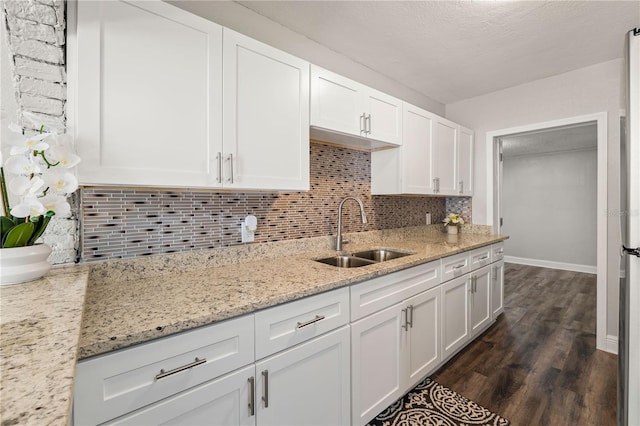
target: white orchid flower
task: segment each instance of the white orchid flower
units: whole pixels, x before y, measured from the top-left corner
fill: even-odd
[[[43,204],[34,196],[25,196],[21,202],[13,207],[10,212],[13,216],[20,218],[31,216],[39,216],[45,214],[47,211]]]
[[[36,134],[29,136],[20,144],[14,145],[11,147],[10,154],[13,155],[19,155],[29,153],[35,151],[43,151],[49,148],[51,146],[43,140],[53,135],[50,133],[42,133],[40,134]]]
[[[56,216],[66,217],[70,215],[71,209],[70,204],[66,201],[66,197],[62,195],[52,194],[47,194],[47,195],[39,199],[46,211],[50,211],[54,212]]]
[[[55,164],[67,169],[71,168],[77,165],[80,161],[80,157],[76,155],[73,151],[72,147],[66,143],[61,143],[61,144],[52,146],[47,153],[47,158],[50,163]]]
[[[20,155],[12,155],[6,160],[5,167],[7,172],[18,175],[28,175],[40,173],[40,169],[38,165],[33,162],[30,158]]]
[[[78,187],[78,182],[76,177],[72,173],[66,172],[59,172],[51,170],[46,170],[43,174],[44,181],[49,188],[56,193],[61,194],[69,194],[75,191]]]
[[[10,191],[14,194],[19,196],[30,195],[36,195],[44,185],[43,179],[38,176],[34,176],[33,178],[28,178],[30,177],[20,175],[13,178],[9,181],[7,186]]]

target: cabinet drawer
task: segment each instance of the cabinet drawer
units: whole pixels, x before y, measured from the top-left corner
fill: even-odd
[[[168,425],[204,425],[221,426],[228,425],[229,417],[234,416],[234,425],[243,426],[249,426],[255,424],[246,407],[250,395],[249,378],[254,376],[255,368],[253,364],[238,371],[198,386],[114,420],[105,425],[112,426]]]
[[[347,324],[349,320],[349,291],[348,287],[335,290],[281,305],[255,313],[255,341],[256,359],[260,359],[272,354],[290,347]]]
[[[441,283],[440,268],[440,261],[435,261],[417,266],[351,286],[351,320],[354,321],[392,305],[438,285]]]
[[[493,244],[491,247],[491,262],[496,262],[504,259],[504,242],[498,242],[500,243]]]
[[[253,314],[200,328],[82,361],[77,364],[74,403],[74,423],[80,425],[101,423],[155,402],[251,363],[254,359],[254,325]],[[191,364],[191,368],[182,368]]]
[[[440,259],[441,264],[441,268],[442,280],[444,282],[460,276],[470,271],[469,252],[465,252],[459,254]]]
[[[472,271],[485,266],[491,263],[491,259],[492,251],[491,246],[485,246],[468,252],[470,268],[470,271]]]

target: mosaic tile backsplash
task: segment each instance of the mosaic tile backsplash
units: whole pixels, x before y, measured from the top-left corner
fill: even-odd
[[[123,258],[181,251],[223,247],[241,244],[240,226],[245,216],[251,214],[259,219],[254,241],[263,242],[333,235],[336,231],[338,205],[342,198],[350,195],[358,197],[363,201],[368,220],[366,225],[361,224],[356,203],[346,202],[343,208],[343,232],[356,232],[424,225],[426,212],[431,212],[432,223],[441,222],[449,205],[444,198],[414,197],[372,196],[370,189],[370,153],[311,143],[310,191],[286,193],[245,193],[136,189],[82,188],[82,243],[82,261],[88,261]],[[452,202],[451,206],[470,212],[470,202]]]

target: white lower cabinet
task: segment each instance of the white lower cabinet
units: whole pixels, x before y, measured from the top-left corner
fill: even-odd
[[[441,342],[440,333],[441,316],[440,311],[441,307],[440,300],[441,295],[440,288],[434,288],[411,298],[407,302],[409,321],[407,337],[407,354],[408,374],[405,389],[412,387],[437,367],[441,360],[440,349]]]
[[[366,423],[382,411],[433,370],[440,363],[440,288],[433,288],[358,321],[352,324],[352,349],[353,353],[352,370],[352,424],[361,425]]]
[[[349,325],[284,351],[222,377],[183,392],[107,423],[111,425],[182,425],[247,426],[255,425],[266,426],[313,426],[348,425],[350,421],[350,352]]]
[[[145,408],[107,423],[109,425],[129,425],[133,426],[150,425],[202,425],[225,426],[250,426],[255,425],[255,416],[251,415],[249,404],[251,393],[251,383],[249,379],[254,377],[255,367],[252,365],[189,390]]]
[[[457,352],[467,343],[470,337],[469,314],[470,280],[468,274],[457,278],[453,279],[445,283],[441,286],[442,322],[442,343],[443,359],[446,359]]]
[[[402,395],[402,378],[406,364],[401,362],[403,349],[404,332],[403,328],[405,321],[402,304],[398,303],[386,309],[371,315],[353,323],[351,327],[352,359],[352,425],[359,425],[365,424]]]
[[[492,318],[494,319],[504,311],[504,261],[500,260],[491,265],[492,270],[491,283],[491,302]]]
[[[486,266],[470,273],[470,324],[472,337],[485,329],[492,319],[491,304],[491,266]]]
[[[350,420],[350,354],[349,325],[277,354],[256,363],[256,424],[267,426],[291,426],[314,425],[320,426],[339,425],[348,425]]]

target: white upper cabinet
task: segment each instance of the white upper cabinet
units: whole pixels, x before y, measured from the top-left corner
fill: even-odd
[[[431,163],[433,168],[433,173],[435,181],[435,194],[450,195],[457,193],[457,183],[456,179],[457,163],[458,127],[456,124],[440,117],[437,117],[434,128],[433,158]]]
[[[224,109],[223,138],[224,187],[253,189],[309,190],[309,63],[265,44],[225,28],[224,32],[223,89]]]
[[[337,74],[312,65],[311,70],[311,136],[322,141],[336,142],[371,148],[378,148],[383,146],[398,145],[402,144],[402,101]],[[352,137],[362,138],[357,140]]]
[[[474,156],[474,136],[472,130],[460,127],[459,131],[458,148],[457,173],[458,185],[458,193],[462,196],[473,196],[473,168],[474,164],[473,160]]]
[[[454,196],[471,196],[473,189],[473,132],[457,124],[415,106],[404,103],[403,110],[403,143],[398,149],[376,151],[371,154],[371,167],[372,195],[388,194],[412,194]]]
[[[432,194],[434,190],[433,168],[431,162],[433,155],[433,126],[435,115],[412,105],[403,103],[403,145],[398,149],[373,152],[371,156],[372,165],[371,180],[373,194]]]
[[[75,125],[77,151],[83,161],[79,164],[79,177],[82,184],[157,185],[176,186],[208,186],[215,183],[215,160],[211,155],[222,142],[222,27],[162,2],[132,2],[116,1],[102,2],[77,1],[77,36],[76,67],[69,72],[76,77],[75,94]]]
[[[83,160],[78,170],[81,184],[134,185],[173,187],[194,187],[287,190],[309,190],[309,66],[307,62],[163,2],[157,1],[128,2],[122,1],[96,2],[82,1],[77,3],[77,49],[71,51],[70,73],[74,79],[76,145]]]

